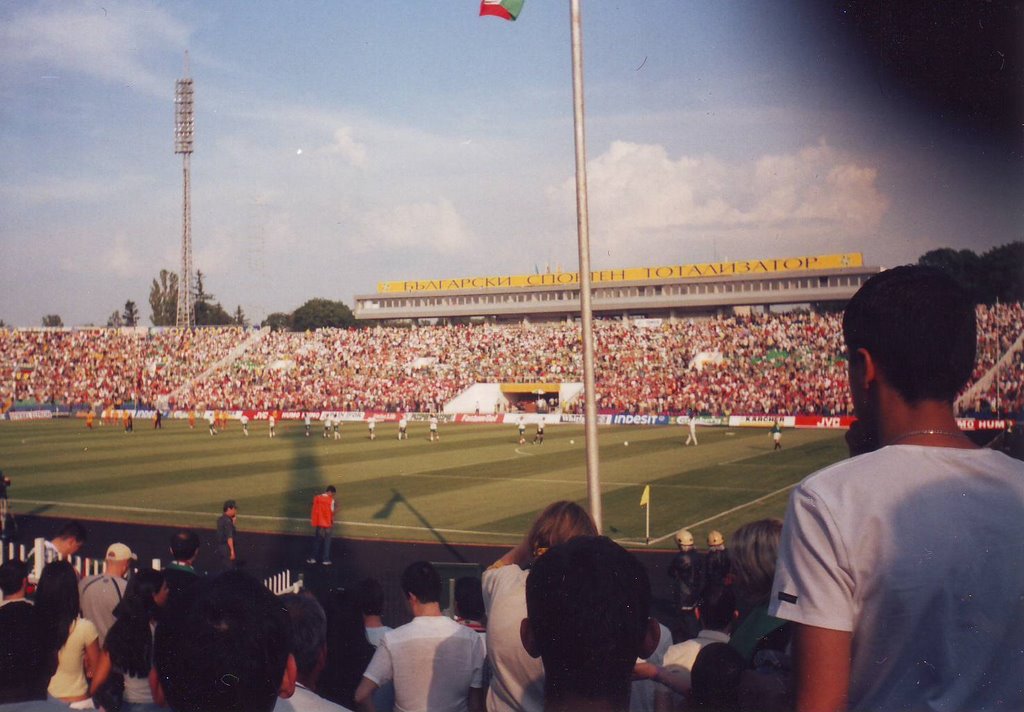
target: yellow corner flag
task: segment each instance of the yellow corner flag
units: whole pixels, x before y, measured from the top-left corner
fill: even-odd
[[[651,485],[647,484],[644,489],[640,501],[640,507],[649,506],[650,502],[650,486]]]

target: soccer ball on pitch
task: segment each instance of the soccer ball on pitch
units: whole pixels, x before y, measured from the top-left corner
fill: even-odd
[[[624,441],[624,446],[629,446],[629,441]]]

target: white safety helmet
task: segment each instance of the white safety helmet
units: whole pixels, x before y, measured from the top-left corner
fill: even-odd
[[[724,546],[724,538],[720,531],[713,530],[709,532],[707,539],[707,543],[709,547]]]
[[[691,532],[685,529],[680,529],[675,535],[675,541],[678,547],[682,549],[685,547],[692,547],[694,544],[694,538]]]

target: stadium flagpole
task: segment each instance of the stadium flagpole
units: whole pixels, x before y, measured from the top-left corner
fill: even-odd
[[[587,479],[590,513],[600,534],[603,530],[597,432],[597,411],[594,369],[594,345],[591,298],[591,280],[585,146],[581,24],[579,0],[570,0],[573,99],[574,107],[575,161],[578,238],[580,301],[583,350]]]

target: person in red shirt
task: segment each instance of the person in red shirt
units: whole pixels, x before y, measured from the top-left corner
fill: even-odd
[[[330,557],[330,547],[334,521],[336,489],[334,485],[328,485],[323,493],[316,495],[313,499],[311,515],[311,523],[314,529],[310,555],[306,563],[313,564],[318,563],[318,555],[323,565],[328,566],[332,564]]]

